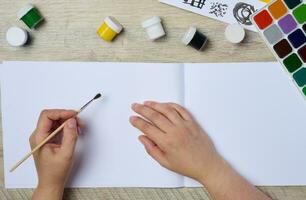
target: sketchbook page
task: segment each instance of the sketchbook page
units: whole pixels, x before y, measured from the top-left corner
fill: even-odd
[[[279,63],[221,63],[219,64],[187,64],[185,68],[186,96],[185,102],[188,109],[194,114],[196,118],[215,143],[217,149],[235,169],[255,185],[306,185],[306,157],[303,152],[306,152],[306,133],[305,129],[306,109],[306,102]],[[194,182],[186,179],[186,186],[200,186]]]
[[[224,22],[231,24],[235,23],[239,23],[245,28],[249,30],[256,31],[257,33],[257,29],[253,26],[251,21],[250,16],[258,10],[265,6],[265,4],[258,0],[225,0],[221,1],[209,0],[158,0],[161,2],[167,4],[186,10],[208,17]]]
[[[67,185],[69,187],[183,187],[183,178],[163,168],[150,157],[138,140],[139,132],[128,123],[129,115],[135,114],[130,110],[130,105],[134,102],[141,102],[152,99],[160,101],[174,101],[179,103],[182,97],[179,78],[182,74],[182,66],[173,64],[98,63],[42,62],[10,62],[1,67],[1,79],[3,124],[4,161],[5,183],[6,188],[31,188],[36,186],[37,181],[35,168],[32,158],[24,163],[14,173],[9,173],[9,169],[30,150],[28,139],[36,124],[40,111],[46,108],[57,108],[78,109],[98,92],[102,92],[104,98],[95,102],[83,111],[80,117],[86,123],[86,128],[80,136],[78,141],[74,168]]]

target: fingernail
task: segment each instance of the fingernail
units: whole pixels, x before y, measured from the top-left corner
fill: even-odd
[[[138,118],[136,116],[132,116],[128,119],[130,119],[130,122],[132,122],[136,120]]]
[[[144,146],[145,144],[143,143],[145,142],[141,140],[141,137],[138,137],[138,139]]]
[[[133,103],[132,106],[132,108],[134,108],[138,106],[140,104],[136,103]]]
[[[75,119],[69,119],[67,123],[68,124],[68,128],[72,129],[76,129],[77,128],[77,124]]]

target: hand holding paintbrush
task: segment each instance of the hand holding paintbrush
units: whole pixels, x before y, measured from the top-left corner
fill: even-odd
[[[65,122],[56,129],[43,140],[32,149],[32,151],[27,154],[18,162],[10,169],[10,172],[12,172],[26,160],[33,154],[49,141],[53,138],[61,131],[62,131],[65,126],[67,122],[66,120]],[[75,113],[73,116],[69,116],[71,117],[75,117],[80,113],[91,103],[95,100],[100,98],[101,96],[101,94],[99,93],[92,99],[83,106],[77,111]]]
[[[38,186],[35,190],[32,200],[38,200],[42,199],[47,200],[57,200],[61,199],[67,178],[70,174],[70,170],[73,164],[75,148],[77,143],[79,131],[79,125],[77,117],[75,117],[77,112],[72,110],[64,110],[55,109],[51,110],[45,110],[41,112],[36,128],[29,139],[32,150],[43,141],[54,129],[53,127],[58,125],[59,121],[65,121],[63,130],[57,135],[49,141],[33,154],[33,157],[38,177]]]

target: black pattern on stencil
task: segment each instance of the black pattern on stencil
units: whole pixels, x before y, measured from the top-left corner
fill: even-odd
[[[188,4],[192,6],[197,8],[202,9],[205,4],[205,1],[207,0],[184,0],[183,3]]]
[[[256,12],[256,11],[253,5],[251,5],[246,3],[240,2],[236,4],[233,10],[233,14],[236,20],[240,23],[246,25],[252,25],[252,23],[250,18],[252,14]]]
[[[213,2],[215,3],[211,3],[210,12],[208,13],[215,15],[217,17],[224,17],[224,16],[227,12],[228,6],[227,4],[223,4],[218,2]]]

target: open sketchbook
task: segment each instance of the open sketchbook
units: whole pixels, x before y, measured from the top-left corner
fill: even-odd
[[[72,187],[185,187],[200,186],[196,182],[162,168],[147,154],[137,138],[140,133],[129,124],[128,119],[131,114],[130,105],[134,102],[141,102],[145,100],[153,100],[165,102],[176,102],[186,106],[212,138],[218,150],[236,170],[256,185],[306,185],[306,179],[306,144],[306,134],[305,130],[306,108],[305,102],[279,63],[173,64],[107,63],[40,62],[39,62],[4,62],[1,68],[1,94],[2,100],[5,186],[9,188],[22,188],[35,187],[37,181],[33,159],[28,160],[13,173],[9,173],[9,168],[25,154],[29,151],[28,138],[34,129],[40,111],[45,108],[61,108],[76,109],[98,92],[102,92],[105,98],[88,107],[81,117],[88,126],[79,139],[74,167],[67,186]]]

